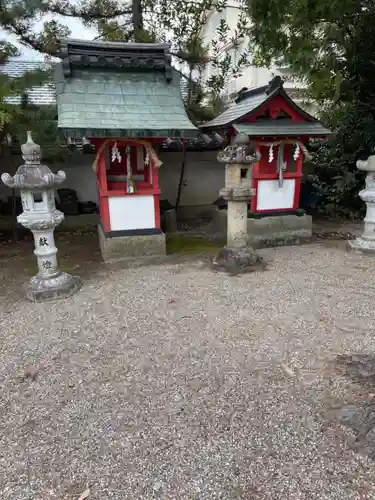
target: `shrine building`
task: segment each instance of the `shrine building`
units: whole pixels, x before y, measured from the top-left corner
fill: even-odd
[[[93,144],[96,155],[92,166],[96,173],[99,202],[100,223],[98,229],[101,252],[105,261],[117,261],[131,259],[148,258],[166,253],[165,236],[160,227],[160,192],[158,173],[161,163],[154,148],[168,139],[186,139],[196,136],[197,130],[186,115],[181,94],[179,74],[171,67],[171,57],[168,44],[119,43],[67,39],[62,42],[60,57],[63,61],[56,65],[54,77],[58,110],[58,129],[69,143],[77,139]]]

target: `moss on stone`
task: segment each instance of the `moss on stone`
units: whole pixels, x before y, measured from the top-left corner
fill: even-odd
[[[220,247],[220,245],[212,241],[197,237],[177,235],[176,234],[167,235],[166,244],[167,242],[167,254],[184,253],[203,253],[207,252],[212,253],[217,251]]]

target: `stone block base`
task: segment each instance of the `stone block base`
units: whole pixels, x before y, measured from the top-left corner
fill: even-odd
[[[37,275],[31,278],[25,289],[26,298],[31,301],[36,302],[51,301],[65,298],[73,294],[81,288],[82,283],[79,277],[71,275],[67,273],[61,272],[56,276],[48,278],[40,275]]]
[[[108,263],[129,262],[133,261],[138,262],[144,261],[146,263],[152,261],[152,257],[166,256],[166,240],[165,233],[145,235],[132,235],[108,237],[104,233],[100,225],[98,231],[99,241],[101,252],[104,262]]]
[[[373,239],[368,239],[364,237],[361,236],[361,237],[348,241],[348,246],[349,250],[366,254],[375,254],[375,240]]]
[[[258,218],[247,218],[247,227],[248,243],[255,248],[260,248],[292,245],[304,243],[311,241],[312,235],[312,217],[308,215],[296,216],[298,215],[281,215],[277,216],[270,216]],[[213,218],[213,222],[216,232],[225,238],[227,229],[227,210],[218,210],[217,208]]]
[[[212,263],[212,268],[216,271],[227,272],[228,274],[235,275],[242,274],[259,270],[265,270],[266,264],[262,258],[250,247],[238,249],[233,248],[223,247],[219,251]]]

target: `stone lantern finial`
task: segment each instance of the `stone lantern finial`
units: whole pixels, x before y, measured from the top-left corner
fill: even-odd
[[[25,144],[21,145],[22,156],[25,162],[24,164],[19,167],[16,173],[13,177],[6,173],[2,173],[1,178],[2,182],[9,187],[22,189],[44,189],[51,188],[56,184],[60,184],[66,180],[66,174],[62,171],[58,171],[56,175],[50,170],[48,166],[41,164],[41,147],[33,141],[31,131],[27,131],[27,140]]]
[[[41,160],[41,147],[33,141],[32,136],[32,132],[27,130],[27,140],[25,144],[21,145],[22,158],[24,159],[26,165],[36,165],[40,164]]]
[[[250,141],[249,140],[249,136],[245,133],[239,133],[235,138],[234,143],[237,145],[242,146],[240,145],[245,146],[249,145]]]
[[[45,165],[41,164],[41,147],[33,141],[31,131],[27,131],[27,142],[20,147],[25,163],[18,168],[16,173],[13,177],[7,173],[2,174],[1,179],[8,187],[20,189],[21,199],[23,211],[17,218],[18,223],[28,229],[33,233],[35,244],[35,254],[37,258],[39,272],[29,280],[26,290],[26,295],[29,300],[36,301],[51,300],[68,296],[80,288],[81,283],[79,278],[63,272],[58,269],[54,236],[54,229],[64,220],[64,214],[56,209],[54,188],[55,184],[59,184],[67,178],[63,170],[55,174]]]

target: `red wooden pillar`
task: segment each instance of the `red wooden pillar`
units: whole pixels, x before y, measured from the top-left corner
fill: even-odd
[[[109,232],[110,230],[109,204],[108,199],[107,173],[106,170],[106,158],[104,150],[99,157],[97,171],[98,183],[99,205],[99,209],[100,219],[104,232]]]
[[[155,190],[154,198],[154,202],[155,224],[155,228],[161,229],[160,228],[160,223],[161,225],[160,216],[160,191],[158,175],[158,169],[154,163],[150,158],[150,167],[152,170],[152,174],[153,186]]]

